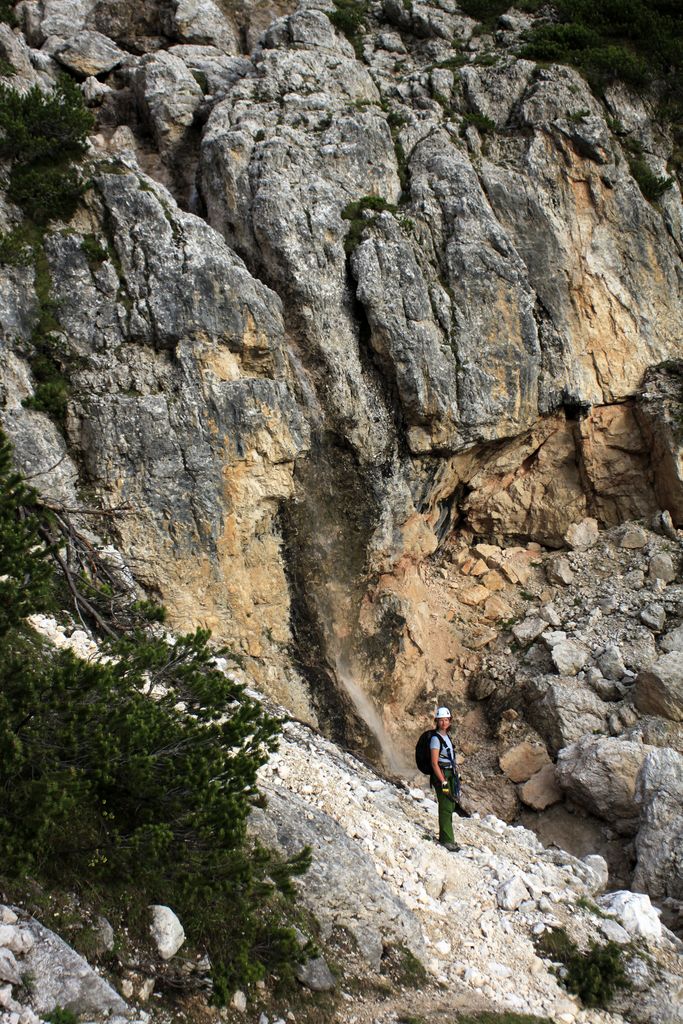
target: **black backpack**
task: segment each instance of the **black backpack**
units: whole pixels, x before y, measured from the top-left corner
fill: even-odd
[[[415,758],[416,766],[422,774],[432,776],[430,742],[433,736],[438,736],[442,750],[445,744],[436,729],[430,729],[422,733],[418,740],[415,750]],[[454,796],[457,802],[460,797],[460,779],[454,762],[453,767],[454,776],[453,781]]]
[[[422,733],[417,742],[415,750],[415,759],[416,765],[420,772],[425,775],[432,775],[430,743],[432,737],[439,735],[437,729],[429,729]],[[445,745],[439,736],[441,748]]]

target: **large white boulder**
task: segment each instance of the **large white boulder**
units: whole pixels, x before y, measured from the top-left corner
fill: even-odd
[[[588,735],[561,750],[558,755],[556,769],[558,781],[563,790],[588,810],[605,820],[622,823],[631,820],[635,823],[639,815],[639,805],[636,799],[636,782],[638,774],[650,748],[639,743],[613,738]]]
[[[659,918],[659,912],[652,905],[648,895],[621,890],[598,897],[598,904],[604,909],[616,915],[627,932],[633,936],[638,936],[656,941],[660,939],[662,934],[662,927]]]

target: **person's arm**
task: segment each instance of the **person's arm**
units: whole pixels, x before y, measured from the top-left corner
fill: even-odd
[[[446,781],[445,777],[439,765],[440,748],[433,748],[430,750],[432,771],[435,776],[442,786]]]

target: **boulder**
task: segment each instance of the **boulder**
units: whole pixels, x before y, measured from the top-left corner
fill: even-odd
[[[683,653],[683,626],[679,626],[661,637],[660,645],[662,650],[667,653],[675,652],[679,652]]]
[[[34,941],[32,948],[23,955],[21,972],[41,981],[33,987],[31,994],[31,1006],[36,1013],[43,1016],[58,1006],[89,1019],[128,1014],[128,1006],[114,989],[90,967],[87,962],[56,935],[31,917],[22,922],[22,927],[29,929]]]
[[[313,992],[325,992],[332,991],[337,983],[324,958],[317,957],[295,967],[295,975],[298,981]]]
[[[609,680],[619,681],[623,677],[626,671],[619,646],[614,644],[608,646],[598,660],[598,665],[604,677]]]
[[[289,791],[272,784],[268,789],[268,811],[254,808],[249,820],[250,830],[263,844],[290,857],[306,845],[311,847],[312,863],[301,891],[301,902],[315,914],[324,941],[336,926],[346,928],[355,938],[360,954],[375,969],[379,969],[384,945],[406,945],[417,957],[425,956],[420,924],[407,906],[378,875],[373,861],[361,844],[349,838],[337,822]]]
[[[659,633],[664,628],[666,621],[666,610],[662,605],[655,603],[648,605],[640,611],[640,618],[641,622],[654,632]]]
[[[664,551],[656,554],[651,558],[648,569],[648,576],[654,580],[661,580],[665,583],[670,583],[676,579],[676,568],[672,556]]]
[[[496,897],[498,905],[501,909],[508,910],[515,910],[519,907],[521,903],[530,898],[530,894],[522,879],[518,876],[513,876],[498,887]]]
[[[526,805],[537,811],[542,811],[563,799],[563,793],[557,781],[555,765],[548,763],[537,772],[523,785],[519,789],[520,800]]]
[[[565,535],[565,541],[572,549],[577,550],[584,551],[593,547],[598,539],[599,533],[597,520],[591,517],[587,517],[577,523],[572,524],[568,529]]]
[[[589,653],[582,643],[569,639],[553,646],[551,652],[552,660],[559,674],[565,676],[575,676],[587,664]]]
[[[673,750],[664,748],[650,751],[644,761],[637,781],[636,796],[641,808],[641,824],[636,840],[637,862],[633,879],[634,888],[648,893],[658,901],[670,897],[683,901],[683,757]]]
[[[655,714],[676,721],[683,721],[683,652],[673,651],[660,657],[652,666],[641,671],[636,678],[635,689],[635,705],[644,714]]]
[[[525,740],[507,750],[499,759],[499,766],[506,776],[514,783],[526,782],[542,768],[550,763],[550,759],[544,745]]]
[[[174,18],[175,27],[179,38],[184,42],[195,44],[209,44],[227,53],[238,54],[240,49],[236,33],[217,4],[210,0],[176,0]]]
[[[559,751],[556,768],[558,783],[572,799],[595,815],[611,822],[619,822],[621,828],[628,827],[635,833],[640,806],[636,800],[636,779],[650,748],[637,743],[613,738],[588,736]]]
[[[145,55],[133,79],[134,89],[143,114],[149,125],[161,153],[171,158],[185,140],[203,96],[201,88],[182,60],[166,51]]]
[[[110,71],[126,60],[128,55],[106,36],[94,31],[84,30],[62,43],[54,50],[53,55],[58,62],[83,77],[94,76]]]
[[[598,898],[598,905],[608,912],[615,914],[627,932],[633,937],[640,937],[657,941],[661,938],[662,930],[658,912],[652,905],[648,896],[630,891],[621,890],[612,893],[608,893]]]
[[[178,951],[185,941],[185,932],[178,918],[171,908],[163,905],[153,905],[150,907],[152,918],[150,931],[156,944],[159,955],[165,960],[171,959]]]
[[[601,732],[606,728],[606,705],[588,688],[566,682],[553,682],[547,689],[542,698],[529,708],[529,714],[535,727],[548,744],[553,753],[577,741],[585,735],[596,731]]]

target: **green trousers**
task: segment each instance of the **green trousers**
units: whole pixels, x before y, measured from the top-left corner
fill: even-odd
[[[453,787],[453,773],[452,769],[442,767],[442,771],[448,782],[450,791],[449,795],[443,794],[439,783],[434,779],[433,783],[436,790],[438,805],[439,831],[439,843],[454,843],[453,823],[452,819],[454,810]]]

